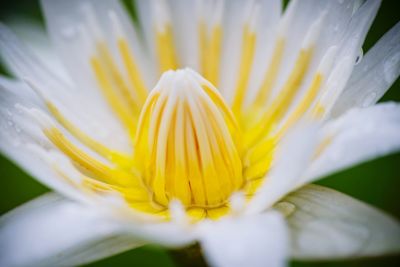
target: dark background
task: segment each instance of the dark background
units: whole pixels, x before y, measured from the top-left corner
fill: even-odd
[[[400,152],[393,155],[366,163],[328,177],[318,183],[338,190],[382,209],[396,217],[400,220]],[[0,209],[0,215],[21,204],[47,191],[46,187],[37,182],[0,154],[0,188],[1,192]],[[177,266],[170,257],[168,252],[160,247],[147,246],[131,251],[94,263],[88,266],[139,266],[143,267],[170,266]],[[400,21],[400,1],[392,0],[383,0],[381,8],[364,44],[365,52],[387,31],[397,22]],[[42,17],[38,2],[34,0],[20,0],[8,1],[0,0],[0,22],[8,18],[18,16],[25,16],[43,23]],[[290,266],[299,267],[307,266],[324,267],[341,266],[345,267],[368,266],[372,267],[391,266],[400,266],[400,256],[393,256],[342,262],[302,263],[293,262]],[[400,101],[400,80],[398,79],[381,101]],[[129,10],[134,14],[134,9],[129,1],[124,1]]]

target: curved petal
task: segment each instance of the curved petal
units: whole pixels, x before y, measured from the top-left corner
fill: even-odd
[[[96,205],[96,209],[107,212],[110,217],[120,222],[127,232],[144,240],[148,240],[168,246],[176,247],[195,242],[191,230],[172,222],[167,223],[159,222],[156,218],[137,211],[128,206],[123,198],[118,195],[93,192],[82,186],[82,177],[77,169],[73,166],[68,158],[60,152],[54,149],[52,145],[43,134],[36,122],[19,109],[19,104],[28,108],[33,107],[39,108],[40,102],[35,94],[23,83],[0,77],[0,152],[12,160],[37,180],[70,199],[92,205]]]
[[[335,117],[342,114],[353,107],[366,107],[375,104],[384,94],[396,80],[400,74],[400,21],[378,41],[374,46],[365,56],[359,64],[355,68],[342,94],[337,101],[332,112]]]
[[[400,225],[398,221],[378,210],[368,205],[334,190],[320,186],[314,185],[308,185],[286,197],[278,206],[291,207],[287,218],[291,234],[292,245],[292,249],[291,253],[294,258],[304,260],[343,259],[356,257],[377,256],[388,253],[400,253]]]
[[[211,266],[220,267],[238,267],[245,266],[260,267],[265,266],[276,267],[285,266],[288,249],[287,229],[283,218],[277,213],[271,211],[266,213],[254,216],[225,218],[216,222],[207,222],[201,225],[199,229],[199,237],[206,259]]]
[[[0,152],[18,165],[40,182],[70,198],[84,200],[82,195],[72,184],[67,182],[56,170],[53,160],[60,157],[48,149],[52,146],[45,137],[40,128],[35,122],[19,109],[19,106],[24,106],[28,108],[40,108],[41,103],[37,96],[30,90],[26,84],[0,76]]]
[[[18,17],[14,18],[10,18],[6,23],[27,46],[34,54],[38,56],[46,67],[52,70],[55,74],[64,79],[67,80],[68,78],[60,60],[57,56],[45,31],[42,25],[37,21],[24,17]]]
[[[65,199],[57,194],[47,194],[24,205],[12,211],[0,218],[0,266],[72,266],[79,265],[93,261],[119,253],[142,245],[144,243],[137,240],[131,235],[125,233],[119,225],[105,220],[102,216],[87,207]]]
[[[270,207],[278,200],[284,196],[293,189],[293,185],[297,183],[304,171],[311,162],[312,154],[315,153],[317,129],[316,125],[310,125],[306,127],[299,127],[288,134],[285,138],[279,145],[277,153],[277,158],[275,164],[265,178],[263,183],[257,191],[247,207],[245,212],[249,214],[260,212]]]
[[[66,82],[55,75],[53,71],[47,68],[43,62],[39,59],[25,46],[20,41],[8,27],[0,23],[0,57],[13,73],[17,77],[22,80],[28,81],[43,98],[57,106],[62,113],[66,117],[88,135],[104,144],[121,151],[130,151],[130,142],[121,125],[109,110],[103,99],[98,95],[97,97],[83,87],[71,87],[71,84]],[[113,137],[118,136],[118,138],[110,138]]]
[[[320,148],[320,154],[314,161],[304,177],[300,182],[304,184],[359,163],[392,153],[400,150],[400,138],[399,134],[400,128],[400,105],[393,103],[386,103],[363,109],[355,109],[324,126],[323,131],[324,138]]]

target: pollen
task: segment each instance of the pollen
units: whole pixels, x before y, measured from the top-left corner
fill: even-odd
[[[191,70],[186,70],[169,71],[164,74],[155,88],[149,96],[141,112],[135,140],[135,159],[142,176],[144,183],[153,196],[153,200],[160,205],[168,206],[171,200],[177,199],[187,208],[215,208],[224,206],[231,195],[242,188],[245,182],[243,174],[240,130],[232,113],[216,89],[203,78]]]

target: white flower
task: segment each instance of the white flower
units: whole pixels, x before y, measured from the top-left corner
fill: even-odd
[[[133,25],[117,1],[102,0],[68,1],[43,0],[43,6],[49,33],[64,68],[60,70],[43,56],[38,59],[22,45],[4,25],[0,29],[1,56],[19,80],[0,77],[0,147],[2,152],[39,180],[55,191],[10,212],[0,219],[0,266],[68,266],[82,264],[149,243],[157,243],[169,247],[182,247],[199,242],[210,266],[284,266],[289,257],[306,260],[372,256],[400,252],[400,226],[394,219],[367,205],[330,189],[308,184],[330,173],[400,149],[400,106],[394,103],[374,105],[400,74],[400,24],[395,25],[360,61],[360,49],[381,1],[325,1],[313,0],[291,1],[283,14],[280,1],[228,1],[142,0],[136,1],[140,25]]]

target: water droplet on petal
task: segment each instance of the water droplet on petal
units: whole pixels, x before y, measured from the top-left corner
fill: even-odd
[[[358,53],[357,57],[355,61],[355,65],[359,64],[361,61],[363,57],[363,51],[364,50],[360,49],[359,54]]]
[[[12,117],[13,116],[12,112],[8,109],[7,108],[6,112],[9,117]]]
[[[61,29],[61,33],[62,37],[68,40],[74,39],[77,35],[78,31],[77,31],[76,27],[69,25]]]
[[[16,132],[19,133],[21,132],[21,128],[16,125],[15,124],[15,128],[14,126]]]
[[[339,24],[335,25],[333,29],[335,31],[333,32],[338,32],[339,30],[339,25],[337,25]]]

